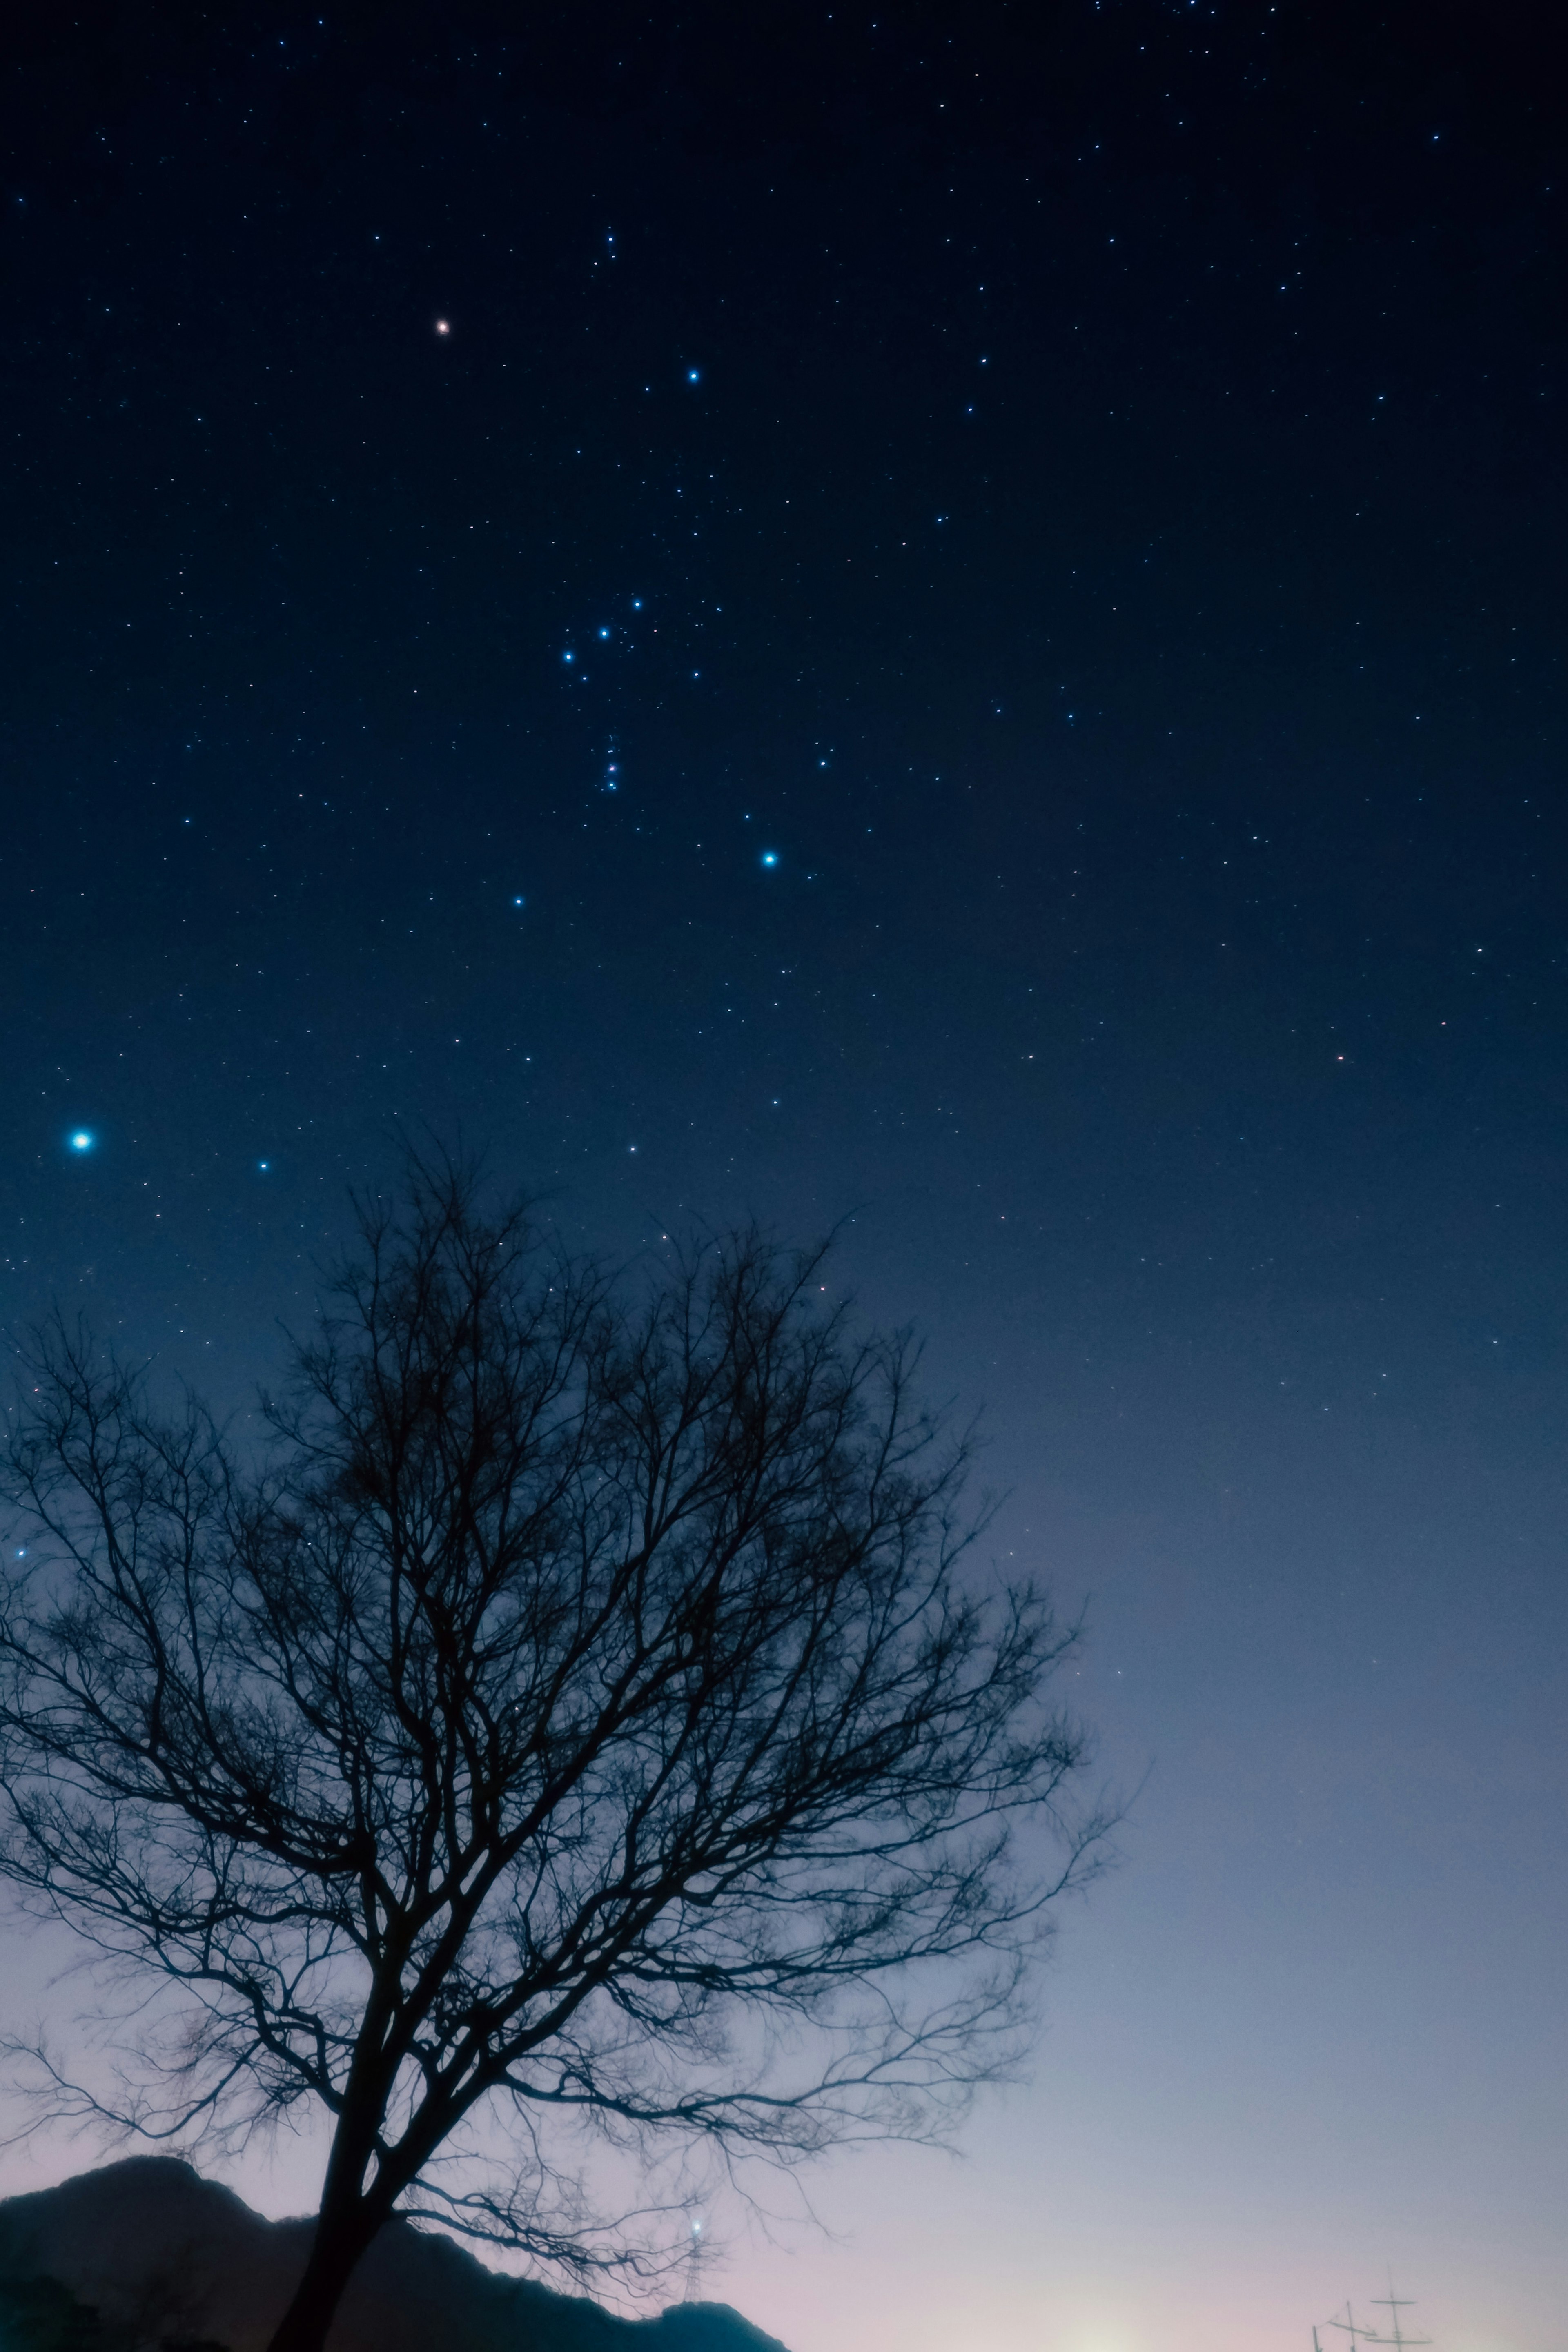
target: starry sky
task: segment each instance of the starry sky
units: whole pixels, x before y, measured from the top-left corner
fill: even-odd
[[[982,2107],[963,2157],[864,2153],[814,2183],[831,2239],[716,2211],[724,2294],[801,2352],[1306,2352],[1311,2322],[1397,2284],[1444,2352],[1549,2352],[1562,2338],[1565,2113],[1564,1048],[1563,131],[1544,8],[1085,0],[414,6],[202,8],[27,10],[4,35],[0,549],[5,991],[0,1318],[61,1304],[235,1406],[270,1369],[362,1183],[420,1133],[479,1142],[572,1238],[633,1254],[673,1219],[759,1217],[793,1236],[844,1221],[837,1276],[876,1318],[921,1326],[933,1391],[984,1408],[1000,1551],[1089,1605],[1079,1692],[1110,1781],[1137,1790],[1116,1875],[1064,1918],[1033,2080]],[[233,2176],[270,2211],[311,2202],[320,2149],[301,2142]],[[37,1947],[10,1937],[4,1971],[67,2011]],[[79,2148],[0,2164],[0,2189],[75,2168]]]

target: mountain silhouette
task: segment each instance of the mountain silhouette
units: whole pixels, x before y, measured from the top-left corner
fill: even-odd
[[[0,2201],[0,2352],[263,2352],[302,2270],[315,2224],[310,2219],[269,2221],[179,2158],[140,2156],[77,2176],[56,2187]],[[492,2272],[452,2241],[395,2220],[376,2238],[351,2282],[329,2337],[329,2352],[784,2352],[784,2347],[724,2305],[689,2302],[641,2321],[621,2318],[588,2300]]]

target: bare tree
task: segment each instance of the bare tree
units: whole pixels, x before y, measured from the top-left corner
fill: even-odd
[[[1044,1688],[1072,1639],[1031,1590],[994,1591],[958,1564],[976,1531],[960,1514],[965,1455],[913,1398],[909,1343],[860,1335],[821,1287],[818,1265],[745,1234],[628,1283],[543,1247],[522,1208],[487,1213],[470,1170],[414,1167],[400,1207],[360,1203],[362,1248],[340,1274],[255,1460],[192,1401],[172,1414],[81,1333],[57,1322],[35,1347],[14,1423],[6,1490],[28,1549],[0,1588],[1,1871],[110,1961],[163,1979],[110,2092],[43,2060],[55,2108],[190,2144],[321,2102],[332,2133],[312,2254],[273,2352],[316,2352],[356,2261],[395,2208],[577,2268],[652,2259],[653,2238],[589,2201],[581,2146],[587,2125],[650,2158],[666,2146],[793,2161],[855,2134],[926,2136],[1015,2054],[1045,1905],[1091,1869],[1104,1822],[1066,1811],[1084,1747]]]

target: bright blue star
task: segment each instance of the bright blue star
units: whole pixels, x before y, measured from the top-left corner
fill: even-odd
[[[95,1139],[91,1132],[85,1130],[78,1130],[71,1135],[69,1141],[71,1150],[78,1153],[86,1153],[93,1148]]]
[[[696,368],[690,368],[687,373],[687,381],[690,383],[697,383],[700,379],[700,372]]]
[[[611,635],[611,629],[606,626],[601,626],[598,631],[598,635],[601,640],[608,640]]]
[[[268,1160],[263,1160],[258,1162],[260,1172],[268,1172],[270,1164]]]
[[[563,661],[569,664],[574,661],[574,652],[568,650],[562,655]]]
[[[770,868],[776,867],[779,862],[779,855],[774,851],[770,850],[762,853],[760,863],[765,867]]]

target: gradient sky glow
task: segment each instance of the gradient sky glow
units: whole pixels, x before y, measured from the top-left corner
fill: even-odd
[[[0,1318],[22,1322],[55,1298],[238,1406],[310,1300],[350,1183],[383,1175],[421,1124],[484,1139],[570,1236],[631,1252],[671,1219],[757,1214],[796,1235],[846,1217],[838,1272],[876,1318],[923,1328],[932,1391],[984,1407],[999,1552],[1037,1565],[1093,1633],[1073,1694],[1132,1807],[1118,1873],[1063,1916],[1033,2080],[980,2106],[962,2158],[863,2151],[810,2179],[832,2242],[712,2205],[716,2289],[800,2352],[1310,2352],[1311,2323],[1397,2286],[1442,2352],[1557,2352],[1568,2295],[1564,1199],[1563,114],[1546,102],[1543,14],[1262,5],[531,11],[454,0],[429,10],[56,16],[7,37],[4,778],[6,996]],[[230,2176],[272,2212],[312,2202],[319,2150],[299,2144]],[[70,2013],[47,1946],[6,1937],[4,2008]],[[63,2175],[82,2149],[0,2155],[0,2189]]]

